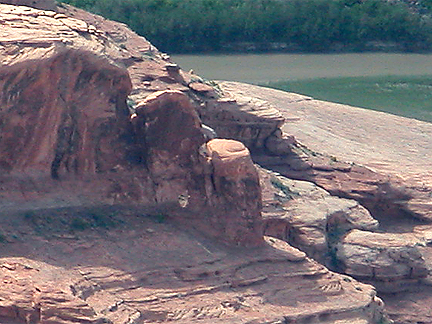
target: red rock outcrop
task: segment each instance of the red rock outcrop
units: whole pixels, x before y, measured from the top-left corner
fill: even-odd
[[[371,286],[362,284],[346,276],[333,273],[281,240],[263,236],[259,177],[247,148],[285,163],[291,159],[296,171],[323,183],[332,183],[327,174],[355,174],[355,168],[342,163],[330,166],[322,159],[290,154],[301,147],[293,137],[285,137],[279,129],[285,118],[266,101],[245,94],[223,99],[217,87],[183,71],[165,55],[122,25],[65,5],[56,12],[0,4],[0,12],[3,24],[0,33],[0,88],[4,90],[0,95],[1,208],[2,228],[0,243],[6,246],[2,253],[23,258],[2,258],[1,279],[10,286],[0,293],[0,313],[5,322],[66,323],[80,322],[147,323],[175,321],[179,323],[284,322],[329,322],[372,323],[383,322],[382,303]],[[297,229],[297,245],[319,251],[326,244],[328,228],[339,224],[345,232],[353,228],[374,229],[376,223],[358,203],[325,197],[317,202],[317,209],[328,208],[328,213],[313,215],[304,223],[286,214],[292,227]],[[112,224],[105,214],[116,215],[120,211],[129,228],[122,227],[97,234],[98,226],[105,228]],[[207,142],[201,128],[201,119],[215,128],[219,135],[244,142],[216,139]],[[352,193],[366,196],[371,184],[356,180],[352,183],[362,183],[366,190]],[[306,231],[312,228],[317,240],[308,245]],[[78,232],[89,228],[82,241]],[[228,244],[228,248],[215,243],[215,239]],[[151,214],[159,224],[141,214]]]
[[[212,147],[211,157],[201,153],[206,149],[205,138],[201,128],[201,121],[189,97],[178,90],[169,90],[152,93],[134,107],[128,107],[127,99],[133,87],[127,68],[137,68],[133,63],[150,64],[146,68],[147,74],[155,64],[168,75],[173,73],[162,60],[137,58],[142,48],[126,51],[114,40],[85,22],[59,14],[22,7],[0,5],[6,22],[0,33],[1,54],[3,65],[0,69],[0,121],[1,127],[0,150],[0,166],[2,170],[1,204],[4,211],[49,208],[115,205],[124,205],[157,209],[172,216],[179,213],[190,220],[195,227],[222,241],[236,244],[255,245],[262,243],[259,181],[248,151],[244,147],[237,153],[236,143],[228,142],[228,148],[223,141]],[[32,26],[33,37],[28,39],[28,29],[14,25],[14,17],[20,17],[23,27]],[[233,195],[244,198],[243,202],[226,206]],[[224,174],[222,169],[230,164],[232,175]],[[164,80],[165,84],[179,84],[176,80],[169,81],[161,76],[159,81]],[[144,91],[133,98],[149,94]],[[134,54],[136,59],[127,61]],[[89,53],[83,47],[93,49]],[[232,153],[229,147],[236,147]]]
[[[349,277],[331,272],[321,265],[307,258],[304,253],[277,239],[267,237],[262,247],[251,249],[221,246],[191,231],[182,231],[168,222],[157,222],[135,213],[128,213],[126,222],[107,230],[101,227],[71,232],[65,227],[53,227],[47,212],[35,211],[34,217],[47,224],[42,233],[30,217],[20,216],[6,220],[2,217],[2,229],[11,228],[16,237],[8,234],[9,243],[1,244],[0,273],[0,321],[5,324],[32,323],[38,324],[49,323],[67,324],[78,323],[109,323],[120,324],[143,323],[311,323],[321,324],[338,323],[362,324],[369,323],[386,323],[382,312],[383,306],[372,286],[360,283]],[[63,224],[69,224],[77,216],[73,213],[58,215]]]
[[[2,126],[0,144],[0,165],[3,173],[14,174],[51,174],[52,178],[66,177],[70,174],[76,176],[88,173],[93,174],[110,170],[118,164],[125,164],[127,159],[125,145],[111,152],[106,152],[113,145],[121,146],[118,138],[127,137],[129,118],[129,114],[126,99],[131,89],[131,84],[127,72],[112,65],[88,52],[73,50],[65,50],[49,58],[36,61],[23,62],[15,65],[0,68],[0,86],[3,90],[0,94],[0,118]]]
[[[283,123],[284,119],[278,111],[263,101],[255,98],[249,94],[235,99],[226,94],[221,92],[215,84],[207,82],[196,75],[185,72],[176,64],[171,61],[168,55],[161,53],[142,37],[138,36],[124,25],[110,21],[76,8],[63,4],[57,11],[75,19],[63,17],[65,23],[69,26],[77,25],[76,21],[86,22],[79,28],[83,34],[88,31],[87,37],[96,40],[86,46],[99,53],[103,54],[116,63],[126,67],[131,77],[133,88],[130,98],[137,104],[155,91],[166,90],[178,90],[186,93],[196,101],[199,115],[204,124],[211,126],[221,138],[235,139],[242,142],[251,150],[264,150],[270,147],[270,151],[280,152],[288,149],[284,141],[280,141],[278,130]],[[71,37],[66,33],[62,33],[62,42],[80,43],[76,37]],[[107,45],[104,47],[99,47],[98,43]]]
[[[208,161],[211,165],[213,171],[207,184],[208,200],[214,211],[218,216],[219,223],[223,224],[223,231],[232,241],[236,242],[240,245],[258,245],[261,243],[262,229],[262,219],[261,214],[262,206],[261,191],[258,173],[253,163],[248,150],[242,143],[233,140],[213,139],[207,143],[207,147]]]
[[[432,132],[431,124],[405,118],[348,106],[320,101],[304,96],[239,83],[223,82],[218,85],[233,96],[253,93],[259,100],[263,100],[276,107],[288,121],[283,127],[284,131],[295,137],[295,141],[290,140],[291,152],[277,155],[253,154],[254,161],[287,177],[313,183],[337,196],[356,200],[380,222],[378,229],[373,226],[366,230],[336,231],[326,243],[333,264],[333,268],[375,285],[384,298],[384,302],[389,301],[388,311],[397,324],[422,322],[429,323],[432,314],[430,289],[432,261],[430,216],[432,211],[430,203],[432,188],[428,162],[432,146],[431,136]],[[304,205],[296,207],[294,202],[306,194],[304,188],[300,190],[289,179],[287,188],[277,186],[267,193],[274,185],[270,183],[264,188],[265,206],[264,221],[266,233],[277,236],[295,244],[291,216],[305,210]],[[301,222],[300,231],[305,226],[303,248],[313,255],[310,247],[321,242],[325,248],[323,226],[307,227],[308,222]],[[322,190],[310,189],[310,183],[306,186],[311,193],[307,200],[308,205],[323,197]],[[283,212],[287,205],[296,208],[287,214]],[[275,189],[277,198],[271,197]],[[300,223],[293,222],[298,228]]]
[[[148,178],[144,173],[140,181],[124,175],[136,164],[133,156],[135,149],[132,142],[133,136],[126,99],[131,87],[130,79],[126,71],[113,65],[106,60],[84,51],[71,49],[61,49],[57,52],[51,51],[52,56],[43,56],[38,60],[23,61],[11,66],[3,66],[0,71],[0,83],[3,90],[0,95],[2,134],[0,142],[2,177],[2,208],[40,208],[119,203],[127,201],[136,203],[151,202],[152,198],[145,192],[138,190],[140,183],[145,184]]]
[[[157,92],[138,105],[135,116],[132,120],[125,100],[131,86],[126,72],[102,60],[96,59],[92,54],[73,50],[65,51],[50,58],[28,64],[22,63],[0,70],[3,90],[1,119],[3,135],[0,144],[3,173],[3,194],[8,197],[7,204],[20,202],[20,207],[45,203],[45,207],[55,207],[56,202],[61,201],[57,207],[130,204],[138,206],[162,206],[166,213],[175,213],[176,208],[184,207],[194,221],[195,226],[224,241],[243,245],[257,244],[261,241],[259,180],[248,151],[239,143],[241,150],[231,141],[227,147],[222,139],[210,148],[210,158],[200,156],[200,146],[206,145],[201,129],[200,121],[188,97],[179,91]],[[32,189],[21,188],[21,194],[17,197],[12,189],[19,175],[22,184]],[[228,204],[233,195],[244,197],[244,201]],[[200,217],[195,217],[196,213],[207,214],[208,222]],[[224,168],[229,165],[231,174],[224,174]],[[206,188],[206,183],[215,188],[213,191]],[[236,148],[230,153],[230,147]],[[238,188],[244,183],[246,187]],[[32,197],[28,198],[30,190]]]
[[[199,147],[205,143],[204,136],[201,131],[201,123],[197,114],[188,97],[177,91],[155,92],[136,106],[136,116],[133,120],[135,126],[138,144],[146,154],[142,157],[148,168],[155,186],[155,195],[158,202],[171,201],[176,201],[181,194],[185,196],[194,195],[188,191],[198,180],[192,177],[203,174],[203,168],[200,164],[199,157]],[[197,191],[203,191],[199,187]]]
[[[44,45],[39,52],[28,44],[23,49],[29,56],[17,55],[15,64],[11,65],[10,56],[4,56],[9,63],[0,69],[0,85],[4,91],[0,94],[2,135],[0,142],[2,177],[3,210],[84,206],[123,205],[158,208],[167,214],[181,213],[191,221],[195,227],[222,241],[238,244],[251,245],[261,244],[259,184],[255,170],[255,177],[251,176],[253,167],[247,149],[242,149],[242,159],[230,158],[223,144],[212,149],[212,157],[200,155],[200,150],[205,148],[205,139],[201,129],[201,122],[188,96],[178,91],[155,92],[137,105],[134,116],[125,101],[131,90],[131,82],[126,70],[112,64],[121,61],[113,52],[108,60],[79,49],[82,43],[94,43],[72,32],[73,42],[56,44],[45,33],[55,33],[55,23],[61,20],[60,31],[69,25],[63,22],[70,21],[77,25],[86,23],[71,19],[52,17],[52,27],[43,31],[42,25],[47,13],[21,7],[4,6],[8,15],[20,15],[40,24],[42,32],[39,36]],[[225,206],[225,188],[218,188],[213,181],[234,186],[229,194],[241,196],[247,193],[246,200],[240,204]],[[239,164],[239,169],[231,178],[220,170],[225,162],[215,157],[218,152],[228,158],[232,165]],[[243,182],[248,185],[242,191],[234,192]],[[242,171],[248,158],[249,169]],[[92,34],[97,39],[101,34]],[[96,48],[102,45],[96,41]]]
[[[179,91],[155,92],[136,106],[136,116],[133,120],[139,144],[146,153],[145,160],[154,188],[157,204],[180,205],[183,209],[182,214],[191,220],[193,225],[216,237],[224,237],[230,242],[241,245],[258,245],[262,244],[261,215],[261,194],[258,175],[247,148],[240,142],[222,139],[214,139],[206,143],[199,118],[189,98]]]

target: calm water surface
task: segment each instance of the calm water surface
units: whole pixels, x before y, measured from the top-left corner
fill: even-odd
[[[195,73],[207,79],[214,80],[223,80],[238,81],[250,83],[263,83],[282,80],[298,80],[331,77],[367,76],[408,75],[432,75],[432,54],[399,54],[377,53],[364,53],[360,54],[251,54],[229,55],[173,55],[172,59],[176,62],[185,70],[193,69]]]

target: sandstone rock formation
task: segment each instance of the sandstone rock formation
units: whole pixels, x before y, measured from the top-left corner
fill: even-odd
[[[189,195],[188,189],[198,181],[194,177],[203,175],[203,166],[197,170],[193,170],[199,167],[199,147],[205,144],[205,138],[201,131],[201,124],[198,116],[188,97],[177,91],[155,92],[136,106],[136,116],[133,120],[136,134],[136,141],[140,149],[141,154],[139,158],[148,168],[155,186],[155,193],[156,199],[159,203],[176,201],[180,194]],[[199,187],[197,191],[203,191]]]
[[[144,158],[153,184],[157,204],[173,203],[177,204],[180,198],[183,202],[183,210],[189,214],[182,216],[188,218],[198,227],[215,237],[225,237],[231,242],[242,245],[261,245],[261,199],[258,174],[254,166],[247,148],[240,142],[222,139],[214,139],[206,143],[199,118],[188,97],[177,91],[155,92],[136,106],[136,118],[134,118],[137,140],[142,151],[146,153]],[[201,215],[197,218],[190,219],[191,215]]]
[[[250,157],[249,151],[242,143],[232,140],[213,139],[207,143],[207,151],[213,172],[211,176],[211,181],[207,181],[206,191],[209,203],[218,215],[218,219],[223,220],[224,228],[223,232],[233,241],[243,245],[255,245],[259,244],[262,233],[262,222],[261,211],[262,207],[261,196],[261,191],[258,173]]]
[[[0,85],[3,90],[0,95],[2,134],[0,142],[1,159],[0,164],[4,174],[42,173],[51,174],[52,178],[68,177],[68,174],[78,175],[88,173],[105,172],[126,161],[124,146],[113,152],[106,152],[106,145],[114,145],[118,137],[126,136],[129,113],[126,103],[126,99],[131,87],[130,79],[126,71],[116,67],[90,53],[77,50],[64,50],[50,57],[37,61],[29,61],[10,66],[3,66],[0,71]]]
[[[292,145],[293,155],[273,158],[261,157],[263,164],[282,170],[294,178],[313,181],[335,195],[358,200],[372,212],[376,209],[378,214],[382,214],[382,209],[389,214],[400,213],[408,213],[419,219],[428,220],[431,212],[430,199],[432,187],[428,161],[431,150],[429,135],[432,131],[430,123],[423,122],[369,110],[315,100],[309,97],[287,93],[280,91],[231,82],[224,82],[219,85],[222,90],[230,93],[232,97],[253,93],[257,100],[263,100],[279,110],[290,121],[284,124],[283,130],[297,139],[302,145]],[[393,139],[391,143],[387,142],[389,137]]]
[[[54,50],[49,57],[46,52],[39,61],[23,61],[12,66],[3,66],[0,73],[0,82],[4,91],[0,94],[2,130],[1,149],[3,209],[12,208],[45,208],[92,204],[93,199],[99,199],[99,203],[110,204],[120,201],[150,201],[146,195],[137,190],[137,181],[128,177],[122,183],[123,191],[119,190],[119,180],[137,163],[133,160],[134,146],[128,142],[133,138],[126,98],[131,88],[130,80],[127,72],[92,54],[81,50],[69,49],[61,49],[57,54]],[[87,180],[88,186],[78,185]],[[19,185],[16,180],[17,176],[21,179]],[[146,174],[141,181],[146,182]]]
[[[372,286],[360,283],[347,276],[332,273],[321,265],[308,259],[303,253],[284,242],[273,238],[266,238],[266,245],[255,249],[224,247],[193,233],[181,231],[168,223],[160,223],[130,212],[127,223],[108,230],[97,228],[91,230],[69,233],[60,228],[47,227],[42,236],[36,235],[37,227],[24,217],[19,219],[20,226],[13,225],[18,238],[7,244],[2,244],[2,255],[15,257],[0,257],[0,278],[2,285],[0,292],[0,319],[2,323],[232,323],[352,323],[356,324],[377,323],[382,319],[382,302],[376,296]],[[61,216],[64,222],[75,215],[66,213]],[[47,220],[48,214],[42,213],[34,216]],[[5,221],[4,226],[12,225]]]
[[[63,4],[57,11],[75,19],[68,18],[67,25],[72,26],[71,21],[81,21],[86,23],[81,28],[81,32],[90,31],[88,37],[95,41],[85,46],[98,54],[102,54],[115,63],[126,67],[130,75],[133,87],[130,98],[135,104],[144,99],[155,91],[166,90],[178,90],[186,93],[195,100],[201,121],[215,130],[219,137],[232,139],[240,141],[253,151],[267,150],[267,146],[277,154],[287,150],[286,142],[280,140],[281,134],[279,128],[287,117],[282,115],[271,105],[264,100],[254,98],[251,94],[233,97],[226,93],[222,93],[215,83],[207,82],[198,76],[184,71],[176,64],[172,62],[167,54],[161,53],[142,37],[140,37],[131,31],[124,25],[110,21],[76,8]],[[62,42],[74,43],[78,47],[82,40],[69,33],[61,33]],[[98,45],[105,44],[104,48]]]
[[[227,192],[217,186],[214,192],[207,189],[216,181],[225,185],[246,183],[247,187],[242,192],[258,193],[259,187],[258,178],[251,173],[252,162],[245,148],[238,163],[239,169],[232,180],[218,167],[226,163],[236,165],[236,158],[230,158],[229,149],[222,145],[213,146],[210,158],[200,156],[200,147],[206,144],[201,129],[201,122],[189,98],[179,91],[169,90],[155,93],[138,104],[133,115],[126,102],[132,86],[127,70],[118,66],[119,58],[116,54],[121,49],[112,50],[111,57],[103,58],[82,49],[82,45],[95,46],[95,54],[105,50],[106,45],[97,41],[102,34],[86,30],[75,31],[76,26],[87,26],[86,22],[28,8],[0,5],[7,21],[2,30],[3,66],[0,71],[0,85],[3,90],[0,95],[2,135],[0,141],[2,179],[3,211],[126,204],[139,207],[155,207],[165,213],[175,214],[178,209],[205,215],[192,217],[194,226],[214,237],[238,244],[261,244],[260,202],[249,195],[244,203],[231,207],[230,211],[218,212],[222,208],[227,208],[224,196]],[[8,53],[10,47],[15,46],[7,36],[21,37],[12,21],[14,16],[19,16],[35,25],[35,34],[31,41],[19,43],[21,48],[14,57]],[[48,35],[62,35],[69,28],[66,39],[52,39]],[[249,159],[249,168],[242,173],[246,159]],[[219,154],[231,162],[214,159]],[[188,200],[184,207],[179,199]],[[27,29],[21,28],[23,33],[28,33]],[[80,33],[90,35],[84,38]],[[230,195],[238,188],[234,187]]]
[[[204,123],[212,127],[220,137],[234,139],[242,142],[253,151],[258,150],[263,150],[266,146],[266,142],[269,137],[279,130],[283,123],[284,119],[277,110],[261,101],[246,96],[233,99],[228,96],[218,99],[208,100],[199,107],[199,113]]]
[[[261,100],[265,100],[291,119],[282,128],[290,135],[294,136],[297,141],[290,140],[291,153],[274,156],[263,155],[258,152],[253,155],[254,160],[264,166],[279,172],[283,176],[304,181],[310,181],[334,195],[355,200],[368,209],[371,215],[380,222],[377,230],[375,221],[361,222],[372,226],[366,229],[336,232],[331,237],[323,235],[323,225],[310,227],[302,221],[300,229],[305,227],[304,232],[308,231],[312,234],[301,236],[305,251],[317,259],[323,259],[323,253],[314,254],[315,246],[325,248],[324,238],[327,238],[327,249],[331,261],[328,265],[362,280],[373,283],[383,297],[392,318],[399,324],[423,322],[431,324],[430,291],[430,273],[432,262],[430,244],[432,229],[430,222],[430,200],[432,190],[428,162],[432,146],[432,129],[430,124],[368,110],[319,101],[307,97],[249,85],[223,81],[219,86],[233,97],[251,93]],[[264,220],[266,233],[280,237],[295,244],[292,224],[299,225],[290,215],[304,210],[303,206],[295,207],[295,200],[309,191],[311,201],[325,197],[325,192],[311,185],[282,179],[277,185],[276,198],[265,194]],[[292,205],[291,213],[285,214],[285,209]],[[275,187],[270,182],[266,188]],[[419,310],[416,315],[411,309]]]
[[[184,71],[164,54],[122,25],[65,5],[55,12],[0,4],[2,27],[0,31],[0,152],[1,257],[0,275],[7,288],[0,291],[0,320],[5,323],[153,323],[157,322],[200,323],[386,323],[383,306],[373,287],[329,270],[307,256],[354,276],[379,285],[380,291],[401,291],[398,282],[410,284],[428,298],[425,287],[432,261],[430,228],[428,224],[410,224],[409,243],[381,231],[408,232],[397,225],[406,212],[424,220],[430,217],[430,188],[419,184],[421,165],[395,173],[383,168],[354,164],[332,149],[330,140],[322,150],[293,127],[302,123],[304,104],[310,109],[317,104],[313,99],[240,84],[224,83],[216,85]],[[411,317],[390,298],[392,317],[406,319]],[[216,130],[219,138],[208,141],[202,130],[202,121]],[[258,171],[251,160],[250,150],[255,161],[278,172]],[[366,263],[374,266],[373,273],[362,273]],[[359,233],[371,238],[366,248]],[[415,181],[405,182],[406,178],[415,174]],[[422,132],[428,129],[425,125],[416,125]],[[387,271],[394,271],[396,276],[386,276]],[[285,135],[280,128],[285,121]]]
[[[342,264],[345,273],[352,275],[358,278],[373,281],[376,286],[379,285],[380,291],[388,290],[392,292],[399,290],[406,290],[410,283],[417,283],[419,278],[424,278],[428,276],[428,269],[424,258],[421,253],[420,247],[422,244],[411,235],[406,234],[373,233],[365,231],[353,230],[342,238],[340,242],[336,247],[336,256]]]
[[[332,255],[333,245],[338,243],[343,234],[353,229],[360,229],[372,231],[377,230],[379,225],[377,220],[372,217],[369,212],[356,201],[332,196],[326,191],[310,182],[288,179],[279,174],[261,169],[261,185],[265,194],[263,201],[264,205],[263,211],[264,227],[264,233],[284,240],[304,251],[310,256],[324,264],[333,262]]]

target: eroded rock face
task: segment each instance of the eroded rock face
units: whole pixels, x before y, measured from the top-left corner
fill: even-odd
[[[145,206],[157,206],[161,219],[170,218],[188,229],[188,235],[176,229],[157,228],[140,218],[128,236],[123,231],[107,233],[116,240],[92,238],[85,242],[63,233],[41,240],[30,238],[20,246],[23,250],[43,252],[24,256],[39,260],[36,264],[28,260],[2,260],[1,277],[23,287],[12,305],[3,297],[0,310],[8,321],[35,322],[41,319],[58,323],[75,321],[126,323],[176,321],[180,323],[226,321],[306,322],[347,321],[351,323],[374,323],[382,320],[382,303],[375,296],[373,288],[332,272],[306,258],[305,254],[274,238],[262,238],[261,199],[258,176],[246,147],[239,142],[217,139],[205,143],[199,118],[187,95],[204,101],[199,112],[202,118],[221,135],[240,140],[253,150],[272,154],[276,158],[289,156],[295,140],[282,134],[279,129],[284,119],[272,106],[249,95],[221,99],[217,89],[188,75],[148,43],[121,25],[64,5],[61,11],[76,17],[23,7],[0,5],[3,27],[0,31],[0,57],[3,65],[1,81],[6,94],[1,98],[3,138],[1,201],[2,211],[33,208],[44,216],[44,211],[62,207],[107,205],[137,207],[141,217],[148,212]],[[327,227],[340,224],[348,228],[368,228],[373,222],[363,222],[361,207],[347,205],[329,216],[319,213],[298,226],[317,235],[317,241],[308,246],[319,247]],[[306,159],[298,159],[297,169],[319,171],[323,182],[331,180],[322,175],[329,171],[328,164],[315,165]],[[224,251],[207,237],[232,245],[253,246],[257,249],[241,249],[233,254]],[[189,233],[197,228],[207,238],[191,244]],[[333,207],[333,201],[325,197],[317,209]],[[131,98],[139,105],[126,106],[126,97],[133,84]],[[347,172],[351,168],[341,163],[329,170]],[[8,232],[1,240],[14,243],[16,235]],[[67,274],[67,285],[60,285],[58,273]],[[54,260],[60,267],[53,269],[42,263]],[[298,307],[298,300],[308,300],[308,308]],[[296,238],[306,247],[307,234]],[[33,269],[31,281],[27,281],[26,271]],[[31,222],[32,214],[25,214],[24,222]],[[5,294],[12,294],[15,287],[11,284]],[[104,58],[84,52],[83,47]],[[16,253],[14,244],[6,253]]]
[[[368,279],[374,282],[378,289],[391,292],[408,289],[410,283],[417,283],[419,278],[425,278],[428,274],[428,268],[420,250],[421,243],[410,235],[406,234],[372,233],[367,231],[353,230],[344,237],[336,247],[336,256],[344,268],[346,273],[357,278]]]
[[[207,184],[207,189],[209,193],[209,202],[220,220],[220,223],[224,225],[226,235],[239,244],[244,245],[257,245],[261,243],[262,227],[261,211],[262,207],[261,191],[258,173],[251,159],[248,149],[240,142],[232,140],[214,139],[207,143],[207,148],[208,160],[212,167],[213,171],[211,177],[212,185]]]
[[[214,139],[206,143],[199,118],[189,98],[179,91],[156,92],[137,105],[136,116],[133,120],[139,144],[146,157],[145,162],[154,186],[156,200],[158,204],[165,204],[182,207],[184,212],[190,212],[188,218],[199,228],[207,228],[205,232],[240,245],[258,245],[262,243],[261,220],[261,191],[257,172],[247,148],[240,142],[222,139]]]
[[[156,198],[158,202],[171,201],[176,201],[180,195],[189,196],[195,181],[202,182],[195,176],[203,173],[199,158],[199,147],[205,143],[204,136],[201,131],[201,124],[197,114],[189,98],[184,94],[178,91],[155,92],[138,104],[136,110],[137,117],[133,120],[136,126],[136,132],[139,144],[146,153],[146,163],[156,188]]]
[[[3,186],[1,190],[3,197],[1,201],[4,213],[9,209],[53,208],[107,204],[131,203],[136,204],[151,203],[153,199],[147,173],[140,171],[132,178],[131,170],[139,165],[135,158],[136,151],[129,110],[126,104],[126,98],[131,88],[129,76],[125,70],[115,66],[106,60],[86,51],[69,49],[62,49],[57,52],[53,51],[51,56],[43,56],[38,60],[31,60],[10,66],[3,66],[0,70],[0,83],[3,90],[0,95],[1,138],[0,142],[2,177]]]
[[[109,62],[128,70],[134,90],[131,94],[131,99],[137,103],[155,91],[168,90],[180,90],[186,92],[190,90],[187,85],[191,77],[183,71],[172,72],[168,67],[173,64],[170,60],[168,55],[161,53],[144,38],[139,36],[130,30],[126,25],[108,20],[100,16],[94,15],[63,3],[58,9],[58,12],[34,9],[29,7],[0,4],[0,13],[2,21],[2,28],[0,32],[0,62],[4,65],[9,65],[43,57],[51,57],[53,52],[63,48],[76,49],[84,49],[104,58]]]
[[[136,107],[136,114],[132,116],[126,103],[126,99],[131,89],[131,84],[127,71],[115,66],[108,61],[82,50],[62,49],[48,57],[3,67],[0,71],[0,85],[4,91],[0,94],[2,135],[0,141],[0,165],[3,171],[3,183],[4,207],[14,209],[109,205],[161,206],[165,213],[174,215],[184,207],[197,228],[228,243],[252,245],[261,243],[260,218],[260,190],[258,178],[248,151],[241,143],[240,151],[233,142],[212,145],[210,157],[200,155],[200,149],[205,143],[200,120],[188,96],[178,91],[161,91],[149,96]],[[232,197],[243,200],[238,204],[229,203]],[[230,172],[225,175],[224,167]],[[231,153],[229,147],[236,147]]]
[[[251,97],[231,98],[229,96],[218,99],[209,100],[199,107],[199,113],[204,123],[212,127],[220,137],[232,139],[240,141],[246,145],[251,150],[261,150],[265,149],[267,139],[277,132],[280,127],[284,122],[284,119],[277,110],[270,106]],[[272,147],[276,147],[278,144],[273,143]],[[279,148],[280,150],[286,148]]]
[[[323,263],[328,263],[332,245],[337,243],[341,236],[352,229],[376,230],[380,224],[373,218],[367,210],[356,201],[332,196],[326,191],[310,182],[288,179],[279,174],[260,169],[261,184],[264,196],[263,220],[264,224],[264,233],[284,240],[306,252],[311,257]]]
[[[188,89],[180,70],[167,62],[157,50],[121,25],[109,24],[95,16],[94,21],[99,26],[109,25],[108,32],[102,32],[88,22],[52,12],[0,4],[4,25],[0,32],[0,57],[3,65],[0,69],[0,132],[0,167],[2,171],[2,211],[111,205],[126,205],[138,208],[157,207],[159,211],[175,218],[180,214],[191,221],[196,228],[229,244],[255,245],[262,243],[259,182],[247,149],[241,146],[242,159],[227,157],[232,168],[239,167],[237,174],[222,175],[226,160],[216,158],[228,152],[223,144],[212,148],[212,157],[201,154],[206,147],[200,119],[188,95],[172,88]],[[250,193],[235,210],[228,212],[228,193],[240,198],[246,193]],[[134,99],[145,97],[137,106],[125,103],[134,85]],[[214,184],[218,179],[226,185],[234,185],[230,192]],[[146,90],[140,88],[144,82],[150,82],[153,86]],[[118,39],[119,33],[124,30],[125,40]],[[138,67],[143,71],[147,81],[143,81],[143,74],[136,71]],[[18,18],[21,22],[21,28],[14,23]],[[156,86],[164,90],[155,93]],[[144,60],[144,53],[152,56]],[[245,182],[248,188],[239,188]],[[29,37],[30,25],[33,36]],[[76,12],[88,18],[83,12]],[[156,73],[150,79],[149,73]],[[132,81],[128,72],[132,72]]]
[[[5,323],[65,324],[78,323],[111,323],[120,324],[143,323],[177,323],[181,324],[204,323],[312,323],[317,324],[340,323],[360,324],[371,323],[386,323],[383,314],[383,304],[377,296],[372,286],[360,283],[349,277],[332,272],[306,257],[304,253],[277,239],[266,237],[264,245],[259,248],[249,249],[222,246],[200,236],[182,231],[168,223],[160,223],[133,213],[124,224],[108,230],[99,228],[75,233],[67,233],[61,228],[48,227],[43,236],[36,235],[37,229],[23,217],[14,229],[20,238],[8,244],[2,244],[2,255],[15,255],[0,258],[0,280],[2,284],[0,291],[0,322]],[[2,221],[2,227],[12,225]],[[48,216],[40,213],[40,217]]]
[[[3,188],[4,195],[12,199],[3,203],[20,203],[18,209],[26,204],[35,206],[40,203],[41,207],[92,206],[108,204],[120,205],[125,204],[140,206],[152,205],[159,206],[168,214],[176,215],[176,210],[186,207],[197,228],[227,243],[245,245],[258,244],[261,240],[260,219],[260,189],[257,174],[248,151],[241,143],[219,140],[209,146],[210,158],[200,155],[200,148],[205,142],[198,116],[189,98],[179,91],[157,92],[138,105],[135,116],[131,116],[125,100],[131,85],[126,72],[84,51],[66,50],[48,59],[30,64],[21,63],[1,70],[0,81],[4,90],[1,97],[2,111],[1,165],[4,173],[3,181],[12,185]],[[12,189],[16,185],[18,174],[27,186],[18,197]],[[29,191],[34,192],[31,200],[26,197]],[[210,183],[211,189],[206,188],[206,183]]]
[[[109,171],[118,164],[124,164],[127,158],[125,148],[126,144],[111,152],[112,145],[121,146],[119,138],[128,135],[129,112],[126,103],[126,98],[132,87],[127,72],[112,65],[88,52],[76,50],[65,50],[47,59],[17,64],[12,67],[0,67],[0,117],[1,129],[0,150],[1,154],[0,163],[3,173],[35,173],[50,174],[54,179],[71,174],[76,175]]]

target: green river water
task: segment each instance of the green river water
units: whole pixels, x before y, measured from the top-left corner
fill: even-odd
[[[175,55],[171,58],[185,70],[193,69],[195,73],[206,79],[213,80],[224,80],[237,81],[268,86],[287,91],[299,93],[311,96],[317,99],[325,100],[378,110],[421,120],[432,122],[432,54],[367,53],[356,54],[255,54],[233,55]]]

